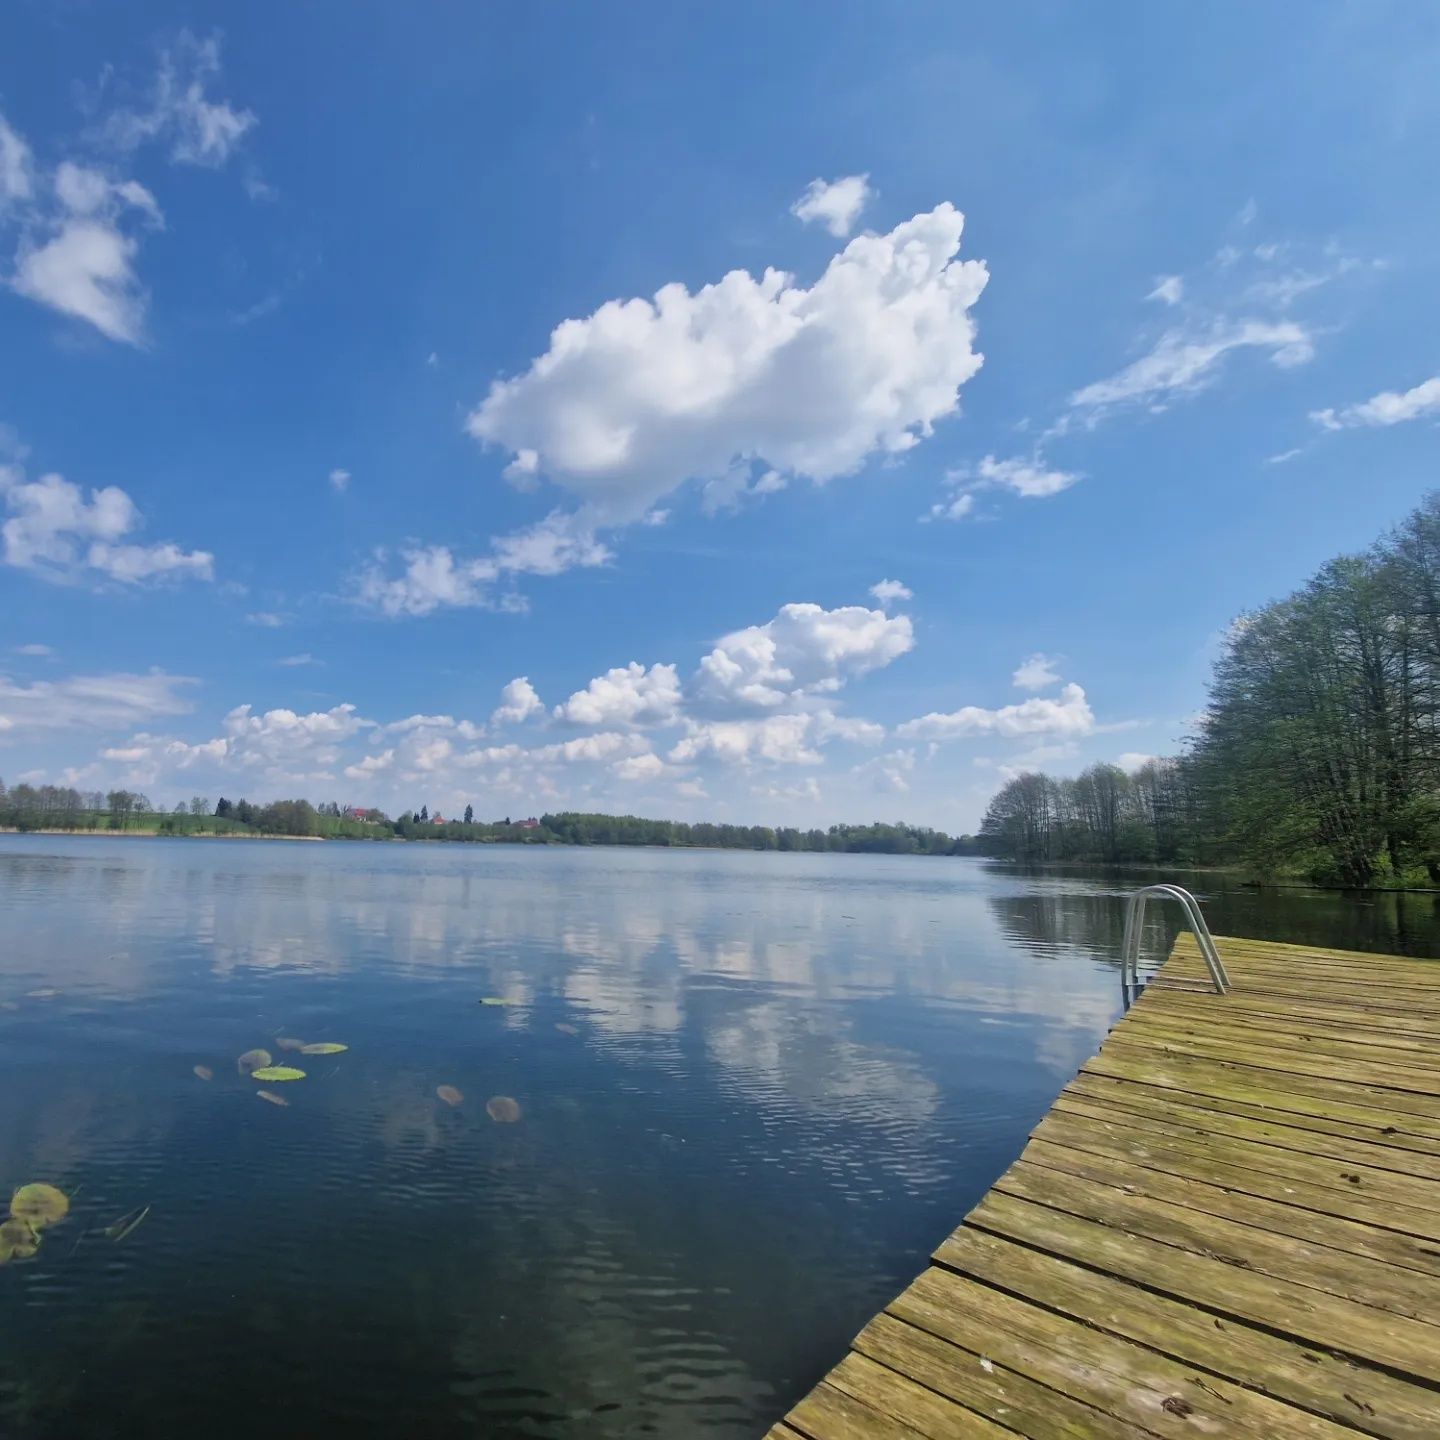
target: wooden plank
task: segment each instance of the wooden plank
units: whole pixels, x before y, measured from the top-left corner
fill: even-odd
[[[1229,1034],[1263,1032],[1320,1039],[1333,1038],[1346,1040],[1352,1045],[1406,1052],[1429,1059],[1433,1056],[1440,1026],[1416,1022],[1413,1029],[1405,1030],[1373,1020],[1371,1024],[1347,1010],[1312,1008],[1316,1013],[1302,1018],[1297,1012],[1273,1012],[1229,1004],[1230,997],[1191,995],[1173,991],[1159,992],[1149,986],[1134,1009],[1134,1013],[1146,1016],[1147,1027],[1158,1019],[1168,1025],[1208,1025]]]
[[[1099,1092],[1095,1077],[1082,1077],[1063,1092],[1050,1113],[1083,1115],[1142,1136],[1148,1133],[1202,1135],[1252,1143],[1262,1150],[1276,1149],[1406,1174],[1432,1182],[1440,1181],[1440,1159],[1393,1149],[1377,1140],[1357,1140],[1185,1104],[1152,1101],[1147,1095]]]
[[[1196,1123],[1218,1126],[1231,1122],[1251,1122],[1266,1133],[1287,1135],[1292,1131],[1316,1137],[1314,1153],[1330,1153],[1336,1158],[1350,1158],[1320,1146],[1332,1140],[1353,1141],[1374,1149],[1385,1157],[1372,1162],[1379,1168],[1391,1168],[1438,1179],[1430,1162],[1440,1160],[1440,1141],[1398,1133],[1393,1127],[1353,1123],[1323,1115],[1306,1114],[1219,1096],[1187,1092],[1097,1074],[1081,1073],[1071,1083],[1064,1094],[1093,1096],[1132,1110],[1161,1105],[1178,1113],[1197,1113]],[[1289,1148],[1305,1148],[1302,1141]]]
[[[896,1419],[866,1403],[836,1384],[836,1376],[832,1374],[806,1396],[787,1419],[807,1440],[925,1440],[926,1433]]]
[[[1429,1323],[1440,1318],[1434,1311],[1435,1286],[1417,1272],[1348,1254],[1324,1245],[1275,1234],[1226,1217],[1136,1193],[1117,1185],[1031,1163],[1023,1158],[1000,1178],[991,1194],[1011,1196],[1204,1257],[1212,1257],[1250,1272],[1347,1301],[1357,1301],[1387,1315],[1425,1322],[1440,1365],[1440,1326]]]
[[[942,1283],[951,1270],[999,1288],[1038,1307],[1051,1309],[1100,1331],[1122,1336],[1187,1364],[1388,1440],[1435,1440],[1437,1415],[1435,1392],[1324,1350],[1315,1349],[1152,1291],[966,1225],[942,1245],[943,1265],[926,1272],[926,1282]]]
[[[1013,1440],[1013,1432],[862,1354],[852,1352],[827,1378],[837,1389],[887,1416],[904,1415],[906,1424],[920,1434],[942,1440],[957,1437],[972,1440]],[[864,1432],[867,1438],[879,1436],[882,1432],[872,1430]]]
[[[1428,1237],[1409,1234],[1291,1201],[1305,1196],[1308,1187],[1294,1187],[1290,1199],[1253,1193],[1262,1187],[1254,1172],[1238,1172],[1242,1178],[1232,1187],[1225,1184],[1224,1177],[1208,1170],[1204,1176],[1188,1174],[1176,1162],[1155,1164],[1118,1156],[1086,1145],[1058,1143],[1039,1138],[1025,1150],[1024,1163],[1056,1170],[1122,1188],[1128,1193],[1164,1201],[1239,1222],[1281,1237],[1290,1237],[1414,1271],[1440,1280],[1440,1244]],[[1330,1193],[1309,1191],[1316,1204],[1324,1203]]]
[[[1398,969],[1420,969],[1437,964],[1433,958],[1344,949],[1226,935],[1214,937],[1223,959],[1226,952],[1249,954],[1278,961],[1287,959],[1302,962],[1305,967],[1327,961],[1351,964],[1375,964]],[[1201,958],[1201,952],[1193,935],[1183,930],[1177,936],[1171,952],[1174,959]]]
[[[1067,1317],[936,1267],[921,1277],[887,1308],[890,1314],[999,1365],[1071,1395],[1101,1411],[1164,1437],[1189,1437],[1228,1425],[1262,1436],[1334,1440],[1354,1436],[1354,1431],[1208,1374],[1125,1339],[1100,1332]]]
[[[1153,1440],[1153,1433],[1117,1418],[1064,1393],[1033,1381],[978,1354],[960,1348],[884,1312],[862,1330],[854,1343],[858,1351],[950,1399],[1034,1440]]]
[[[1314,1202],[1311,1207],[1440,1241],[1440,1187],[1429,1181],[1386,1170],[1215,1136],[1169,1134],[1152,1129],[1142,1135],[1127,1127],[1056,1109],[1032,1133],[1035,1137],[1078,1146],[1093,1144],[1100,1151],[1133,1161],[1148,1156],[1181,1167],[1201,1179],[1212,1173],[1223,1176],[1226,1184],[1240,1186],[1260,1184],[1268,1176],[1278,1188],[1288,1185]]]
[[[1242,1266],[1189,1251],[994,1190],[972,1211],[968,1223],[990,1232],[1065,1257],[1214,1312],[1266,1328],[1311,1345],[1318,1345],[1440,1385],[1440,1348],[1436,1342],[1437,1327],[1290,1280],[1251,1273]],[[947,1258],[946,1241],[935,1254],[943,1262]]]
[[[1271,1072],[1189,1057],[1110,1044],[1083,1067],[1084,1073],[1132,1080],[1189,1093],[1218,1095],[1254,1103],[1277,1112],[1292,1112],[1334,1118],[1440,1141],[1440,1119],[1428,1113],[1422,1098],[1365,1085],[1341,1085],[1311,1077],[1291,1074],[1281,1081]]]

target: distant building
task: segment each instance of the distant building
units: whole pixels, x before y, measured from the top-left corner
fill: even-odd
[[[536,817],[531,817],[517,822],[515,827],[523,829],[536,829],[540,828],[540,822]]]

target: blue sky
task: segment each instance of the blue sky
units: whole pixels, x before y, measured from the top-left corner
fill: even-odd
[[[0,776],[179,797],[245,794],[501,814],[570,807],[803,825],[882,816],[969,830],[1006,774],[1173,752],[1189,729],[1223,627],[1396,522],[1434,482],[1440,383],[1437,266],[1440,14],[1371,0],[1366,4],[761,6],[11,6],[0,63]]]

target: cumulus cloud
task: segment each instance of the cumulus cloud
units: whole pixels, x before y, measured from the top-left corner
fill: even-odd
[[[752,481],[750,465],[743,464],[732,467],[723,477],[706,481],[702,488],[701,502],[703,513],[713,515],[721,512],[738,510],[745,501],[784,490],[789,482],[778,471],[768,470]],[[663,512],[651,511],[644,518],[643,523],[652,523],[651,516]]]
[[[514,678],[502,688],[500,705],[492,712],[491,723],[497,725],[522,723],[533,716],[543,715],[545,707],[537,692],[526,676]]]
[[[934,520],[961,521],[973,513],[976,503],[974,495],[968,491],[963,491],[950,499],[937,502],[932,505],[928,514],[920,517],[923,523]]]
[[[870,587],[869,592],[876,600],[885,605],[913,599],[913,591],[899,580],[883,579]]]
[[[158,717],[182,714],[193,708],[184,691],[197,681],[154,669],[144,674],[122,672],[75,676],[53,681],[16,682],[0,674],[0,715],[6,722],[6,732],[82,729],[111,730],[149,723]]]
[[[843,238],[849,235],[863,210],[875,194],[868,182],[868,174],[845,176],[830,182],[818,178],[811,181],[806,190],[791,206],[791,213],[803,223],[821,223],[835,238]]]
[[[636,661],[613,669],[592,679],[585,689],[574,693],[554,710],[554,717],[571,724],[591,726],[620,725],[652,726],[673,723],[677,718],[681,703],[681,689],[675,665],[655,664],[647,668]]]
[[[763,718],[689,723],[685,736],[672,747],[668,757],[674,763],[683,764],[710,757],[726,765],[747,765],[756,761],[778,764],[819,764],[823,758],[810,742],[814,719],[813,715],[798,713],[768,716]]]
[[[1365,401],[1338,409],[1329,408],[1313,412],[1310,417],[1328,431],[1361,426],[1386,427],[1440,414],[1440,375],[1425,381],[1404,392],[1383,391]]]
[[[283,657],[276,662],[279,666],[290,668],[312,666],[320,663],[313,655],[307,652],[303,652]]]
[[[344,493],[348,488],[352,477],[350,472],[341,468],[334,468],[329,473],[328,479],[332,489],[337,493]]]
[[[526,608],[523,599],[511,593],[495,594],[496,582],[518,574],[554,575],[574,567],[604,566],[613,558],[584,516],[554,512],[532,525],[492,540],[492,554],[473,558],[458,557],[447,545],[407,546],[400,548],[401,571],[391,574],[389,553],[381,549],[355,579],[354,590],[356,601],[390,617],[423,616],[441,608],[485,608],[514,611]]]
[[[54,649],[48,645],[40,643],[26,643],[14,647],[14,653],[26,657],[49,657],[54,655]]]
[[[32,152],[27,142],[0,115],[0,217],[10,207],[31,197],[34,187]]]
[[[632,783],[654,781],[669,773],[670,769],[659,756],[650,751],[616,761],[611,768],[614,774],[621,780]]]
[[[27,483],[15,467],[0,466],[0,503],[9,516],[0,527],[0,557],[4,563],[61,580],[102,577],[130,585],[163,578],[213,579],[213,555],[203,551],[186,551],[170,542],[142,545],[126,538],[140,527],[143,519],[127,492],[112,486],[89,492],[53,473]]]
[[[1117,763],[1120,768],[1128,772],[1133,773],[1156,761],[1157,757],[1153,755],[1139,752],[1125,752],[1118,756]]]
[[[784,605],[772,621],[733,632],[722,638],[702,660],[690,686],[694,701],[700,706],[726,710],[773,710],[811,696],[837,691],[849,680],[888,665],[914,647],[913,625],[908,617],[852,605],[828,611],[813,602]]]
[[[895,732],[903,738],[930,739],[938,740],[993,735],[1009,738],[1033,735],[1080,736],[1094,732],[1095,720],[1084,691],[1077,683],[1065,684],[1058,698],[1032,698],[1020,703],[995,709],[967,706],[951,713],[932,713],[901,724]]]
[[[855,471],[873,456],[904,453],[958,408],[959,389],[980,368],[970,311],[989,278],[982,262],[957,260],[964,217],[947,202],[882,234],[852,239],[809,289],[774,268],[757,278],[740,269],[693,293],[679,282],[664,286],[653,298],[610,301],[586,318],[566,320],[554,330],[548,351],[515,378],[496,381],[466,422],[475,439],[505,448],[529,476],[546,476],[582,501],[597,524],[637,521],[657,500],[687,480],[721,481],[740,463],[821,482]]]
[[[1056,659],[1040,653],[1035,653],[1023,660],[1013,673],[1012,682],[1018,688],[1029,690],[1040,690],[1058,682],[1060,677],[1055,669]]]

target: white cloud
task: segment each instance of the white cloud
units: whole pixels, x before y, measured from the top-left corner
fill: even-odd
[[[738,270],[692,294],[682,283],[667,284],[654,298],[608,302],[587,318],[566,320],[553,331],[549,350],[516,378],[497,381],[466,423],[474,438],[503,447],[586,503],[592,523],[630,523],[685,480],[720,481],[740,462],[820,482],[855,471],[874,455],[903,453],[957,409],[960,386],[980,368],[970,311],[988,279],[983,263],[956,260],[964,218],[948,202],[881,235],[854,238],[808,290],[773,268],[759,278]]]
[[[870,587],[869,594],[884,605],[913,599],[913,591],[899,580],[883,579]]]
[[[245,619],[248,623],[265,628],[281,628],[287,623],[287,617],[276,612],[254,612],[246,615]]]
[[[1015,687],[1030,690],[1043,689],[1058,682],[1060,677],[1055,669],[1056,659],[1040,653],[1035,653],[1025,659],[1013,673],[1012,680]]]
[[[1265,462],[1268,465],[1279,465],[1287,463],[1303,453],[1303,447],[1296,447],[1268,456]]]
[[[1120,755],[1116,762],[1120,768],[1130,773],[1134,773],[1157,759],[1154,755],[1138,752],[1125,752]]]
[[[592,567],[607,564],[613,556],[583,517],[555,512],[527,528],[493,539],[491,555],[465,559],[444,545],[402,547],[403,570],[397,577],[385,573],[389,555],[382,549],[355,579],[355,597],[362,604],[393,617],[425,615],[444,607],[478,607],[513,611],[526,609],[524,600],[512,594],[494,595],[494,585],[505,576],[525,573],[553,575],[574,567]]]
[[[527,677],[521,676],[511,680],[502,688],[500,705],[492,712],[491,723],[497,725],[522,723],[533,716],[543,715],[545,707],[537,692]]]
[[[109,339],[137,345],[143,340],[146,299],[132,265],[139,243],[120,231],[113,219],[91,218],[64,220],[43,243],[25,243],[18,254],[11,283],[16,293],[91,324]]]
[[[1335,430],[1360,426],[1389,426],[1440,414],[1440,376],[1435,376],[1404,392],[1382,392],[1363,402],[1338,409],[1328,409],[1312,412],[1311,418],[1326,429]]]
[[[969,477],[974,484],[1004,488],[1023,498],[1047,498],[1059,493],[1083,478],[1079,473],[1050,468],[1038,457],[1028,460],[1016,459],[998,460],[992,455],[986,455]]]
[[[281,658],[276,663],[283,667],[304,667],[319,664],[315,657],[306,651]]]
[[[329,473],[328,479],[332,489],[338,493],[344,493],[348,488],[352,477],[350,472],[341,468],[334,468]]]
[[[1077,736],[1090,734],[1095,728],[1094,717],[1082,687],[1072,683],[1064,686],[1058,698],[1032,698],[1020,703],[995,709],[967,706],[953,713],[932,713],[904,723],[895,732],[903,738],[949,739],[986,735],[1013,737],[1044,734]]]
[[[690,687],[698,705],[732,709],[776,709],[807,696],[838,691],[848,680],[886,666],[914,647],[911,619],[853,605],[828,611],[813,602],[784,605],[774,619],[763,625],[748,627],[723,637],[702,660]]]
[[[0,674],[0,714],[8,723],[6,731],[90,728],[104,730],[144,725],[157,717],[187,713],[192,707],[181,692],[196,681],[154,669],[146,674],[112,673],[22,684]]]
[[[855,767],[854,772],[857,776],[868,777],[872,780],[875,789],[881,793],[905,794],[910,791],[910,777],[916,767],[916,754],[913,749],[905,748],[890,752]]]
[[[685,736],[670,750],[668,758],[674,763],[685,763],[710,757],[728,765],[748,765],[755,761],[780,764],[820,764],[823,757],[809,743],[814,718],[807,714],[783,714],[754,719],[689,723]]]
[[[702,489],[701,503],[703,512],[708,515],[737,510],[745,500],[783,491],[789,483],[778,471],[768,470],[752,481],[749,464],[734,465],[723,477],[706,481]],[[651,523],[647,514],[643,523]]]
[[[922,521],[938,520],[961,521],[972,513],[976,504],[974,495],[968,492],[958,494],[953,500],[937,502],[932,505],[928,515],[920,517]]]
[[[343,773],[347,778],[359,780],[370,779],[393,768],[396,751],[392,748],[365,756],[360,760],[344,768]]]
[[[881,725],[863,718],[839,715],[827,710],[814,711],[814,737],[818,743],[825,743],[835,738],[857,744],[872,745],[880,743],[885,737],[885,728]]]
[[[29,643],[14,647],[14,653],[27,657],[49,657],[54,655],[54,649],[48,645],[37,643]]]
[[[677,720],[681,702],[680,684],[675,665],[655,664],[648,669],[636,661],[626,666],[614,668],[590,681],[585,689],[574,693],[554,710],[555,717],[575,725],[664,725]]]
[[[1184,283],[1182,277],[1174,274],[1158,278],[1154,287],[1145,298],[1171,306],[1179,304],[1184,295]]]
[[[200,40],[188,32],[182,32],[174,48],[162,50],[158,70],[145,109],[119,108],[108,116],[98,133],[104,141],[120,150],[132,150],[155,139],[168,142],[173,163],[211,168],[221,168],[257,121],[252,111],[237,109],[227,101],[213,99],[206,93],[210,82],[219,75],[221,67],[218,38]]]
[[[33,164],[31,150],[26,141],[11,128],[4,118],[0,115],[0,218],[14,204],[30,199],[34,188]]]
[[[835,238],[843,238],[849,235],[863,210],[875,193],[868,183],[868,174],[843,177],[829,182],[819,178],[812,180],[804,193],[791,207],[791,213],[803,223],[820,222]]]
[[[1069,399],[1072,410],[1086,412],[1092,421],[1119,407],[1134,404],[1161,407],[1176,396],[1196,392],[1217,380],[1227,356],[1240,349],[1267,350],[1272,363],[1284,369],[1308,362],[1315,355],[1311,334],[1297,322],[1248,319],[1235,321],[1216,321],[1203,332],[1180,329],[1166,331],[1147,354],[1107,379],[1080,388]]]
[[[647,752],[617,761],[611,768],[618,778],[627,782],[645,782],[654,780],[669,773],[669,769],[660,757],[651,752]]]
[[[213,579],[213,555],[202,551],[187,552],[170,543],[139,545],[124,539],[142,525],[140,513],[126,492],[114,486],[91,491],[88,500],[82,488],[52,473],[34,482],[25,482],[16,468],[0,466],[0,501],[10,516],[0,527],[0,556],[5,564],[36,571],[52,578],[71,580],[91,573],[132,585],[165,576]]]

